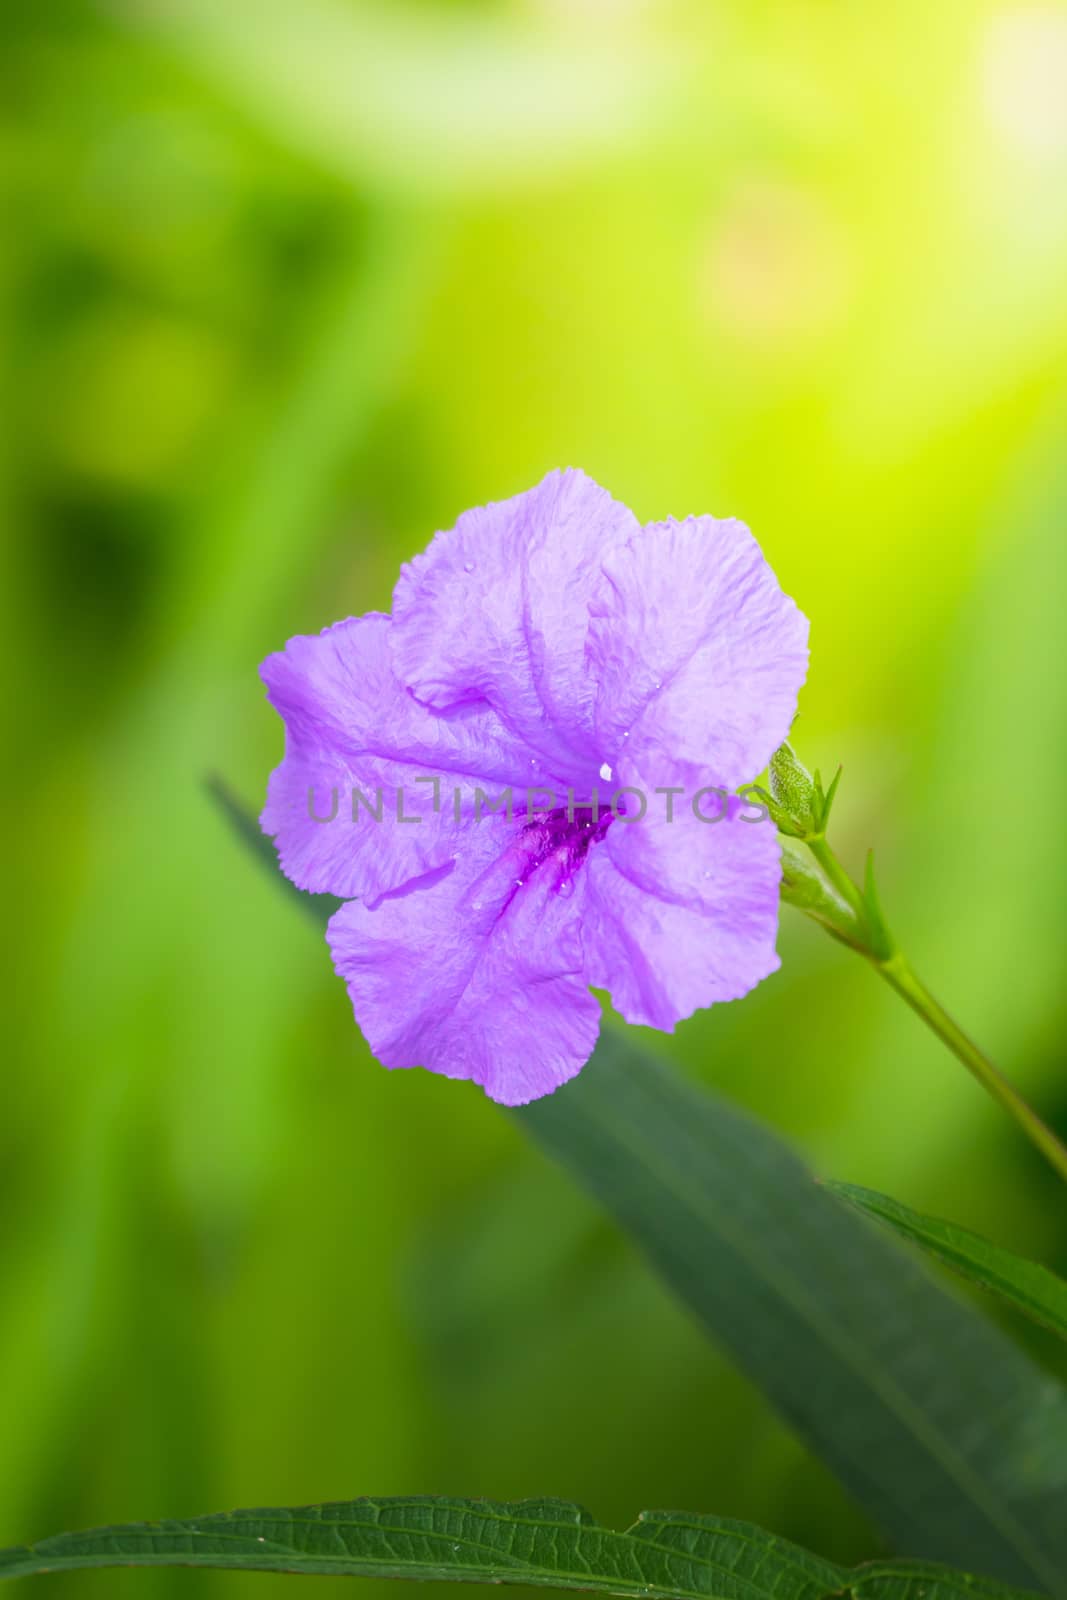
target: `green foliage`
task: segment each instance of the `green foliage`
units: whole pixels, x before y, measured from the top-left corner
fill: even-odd
[[[663,1600],[843,1600],[954,1600],[958,1595],[980,1600],[1026,1600],[1022,1593],[942,1568],[903,1562],[844,1570],[747,1524],[695,1514],[646,1511],[626,1533],[603,1528],[582,1508],[560,1500],[534,1500],[510,1504],[481,1500],[421,1497],[356,1500],[318,1506],[247,1510],[189,1520],[119,1526],[45,1540],[32,1547],[0,1552],[0,1579],[89,1567],[179,1566],[525,1585]]]
[[[969,1280],[1003,1298],[1034,1321],[1067,1338],[1067,1283],[1041,1264],[1029,1261],[958,1225],[922,1214],[887,1196],[849,1184],[830,1182],[825,1186],[858,1209],[879,1220]]]
[[[888,1534],[895,1548],[1067,1593],[1067,1526],[1057,1497],[1067,1474],[1067,1397],[1010,1340],[848,1215],[774,1134],[716,1097],[699,1092],[650,1059],[610,1037],[574,1083],[517,1113],[524,1125],[606,1206],[676,1292]],[[1038,1457],[1025,1422],[1041,1417],[1049,1447]]]
[[[1067,1563],[1067,1526],[1049,1518],[1044,1501],[1067,1470],[1067,1391],[1055,1389],[1013,1344],[849,1218],[775,1135],[717,1098],[696,1090],[612,1034],[577,1079],[558,1092],[513,1113],[606,1206],[675,1290],[884,1528],[898,1548],[964,1562],[1013,1579],[1048,1583],[1059,1593]],[[973,1419],[1040,1411],[1059,1442],[1036,1477],[1027,1440],[973,1427]],[[239,803],[217,786],[228,819],[261,863],[273,867],[271,847],[244,823]]]
[[[0,1140],[0,1545],[42,1530],[214,1505],[325,1499],[360,1484],[573,1492],[616,1522],[650,1501],[728,1509],[851,1563],[879,1549],[867,1519],[567,1184],[473,1088],[374,1066],[319,942],[232,847],[200,790],[204,772],[221,768],[257,806],[281,743],[254,669],[289,636],[388,602],[398,566],[463,507],[512,493],[568,460],[587,467],[646,518],[708,509],[746,519],[814,625],[800,748],[825,773],[849,758],[832,831],[850,865],[877,839],[895,926],[950,1006],[1061,1125],[1066,681],[1060,662],[1066,591],[1062,164],[1026,134],[1060,126],[1024,67],[1049,11],[989,1],[868,8],[619,4],[577,0],[279,0],[278,5],[10,0],[4,12],[0,145],[10,223],[0,247],[0,520],[0,639],[17,769],[4,787],[7,1005]],[[1067,1219],[1056,1184],[900,1004],[800,918],[783,918],[781,972],[746,1001],[698,1016],[656,1047],[817,1152],[818,1166],[938,1205],[1065,1268]],[[284,1578],[161,1572],[56,1576],[42,1593],[222,1599],[289,1591]],[[431,1317],[409,1303],[410,1267],[431,1233],[466,1263],[479,1242],[478,1311],[457,1307],[452,1366]],[[1043,1473],[1042,1411],[1008,1418]],[[527,1197],[519,1252],[509,1209],[485,1216],[513,1179]]]
[[[671,1286],[887,1533],[896,1549],[964,1564],[1014,1582],[1041,1584],[1057,1595],[1067,1593],[1067,1524],[1049,1506],[1067,1472],[1067,1391],[1053,1385],[1003,1334],[944,1292],[900,1253],[851,1217],[774,1134],[716,1097],[697,1091],[651,1058],[609,1034],[576,1080],[513,1114],[607,1208]],[[1041,1415],[1051,1447],[1036,1465],[1029,1435],[1006,1433],[1001,1418]],[[273,868],[270,846],[242,823],[240,806],[226,797],[226,816],[259,861]]]

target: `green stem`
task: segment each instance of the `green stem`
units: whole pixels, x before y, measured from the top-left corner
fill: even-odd
[[[873,877],[869,874],[866,893],[860,889],[839,861],[822,832],[811,831],[797,841],[783,879],[783,896],[814,918],[852,948],[861,953],[1010,1116],[1025,1135],[1063,1179],[1067,1182],[1067,1148],[963,1029],[951,1017],[921,981],[887,929],[877,899]],[[805,878],[798,859],[802,845],[806,845],[837,900],[816,893],[810,874]]]
[[[887,960],[872,963],[890,985],[956,1056],[986,1090],[1011,1116],[1027,1137],[1063,1179],[1067,1182],[1067,1149],[1057,1136],[1040,1118],[1007,1079],[945,1010],[917,975],[904,955],[897,951]]]

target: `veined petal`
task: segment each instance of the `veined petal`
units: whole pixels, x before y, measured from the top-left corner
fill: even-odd
[[[471,802],[478,785],[490,791],[529,782],[530,756],[485,703],[457,704],[448,715],[437,715],[418,702],[395,677],[388,645],[390,618],[372,614],[342,622],[316,636],[298,636],[264,662],[260,672],[286,727],[286,757],[271,776],[261,827],[275,838],[282,868],[299,888],[342,896],[377,896],[452,859],[468,827]],[[457,822],[451,795],[457,785],[465,801]]]
[[[631,824],[615,821],[601,846],[588,854],[584,884],[584,939],[587,981],[610,992],[615,1009],[630,1023],[641,1023],[668,1032],[697,1009],[742,996],[780,965],[776,950],[781,855],[776,830],[770,823],[744,820],[753,813],[734,798],[721,822],[698,821],[688,800],[676,810],[673,822],[653,816]],[[701,808],[715,816],[714,801]]]
[[[392,646],[399,676],[429,705],[444,709],[472,695],[482,696],[545,764],[535,781],[587,781],[594,747],[593,700],[595,689],[586,654],[590,602],[603,585],[602,564],[611,551],[621,551],[639,527],[632,513],[580,471],[551,472],[534,490],[463,514],[451,531],[438,533],[426,552],[404,567],[395,590]]]
[[[731,789],[757,776],[788,732],[807,667],[807,621],[780,588],[755,539],[741,522],[704,516],[649,525],[623,547],[604,552],[604,568],[609,583],[593,597],[589,651],[598,685],[595,716],[598,746],[629,783],[634,766],[652,775],[684,773],[691,782],[719,782]]]
[[[355,897],[331,921],[328,940],[363,1030],[382,1063],[472,1079],[502,1103],[519,1104],[549,1092],[581,1070],[598,1036],[599,1007],[587,986],[606,987],[624,1018],[668,1031],[697,1008],[742,995],[775,968],[780,854],[775,829],[727,792],[757,774],[788,730],[806,667],[806,622],[781,589],[744,526],[705,517],[638,528],[632,515],[582,474],[568,470],[510,501],[468,513],[401,572],[394,614],[348,621],[316,638],[299,638],[263,665],[270,697],[287,724],[287,756],[272,778],[263,827],[276,836],[283,867],[301,887]],[[622,792],[605,815],[606,785]],[[515,814],[496,812],[508,790]]]
[[[550,1092],[579,1072],[593,1050],[599,1027],[600,1008],[586,987],[576,897],[558,894],[560,872],[547,862],[526,882],[518,882],[527,859],[515,827],[500,819],[477,826],[453,865],[369,907],[352,901],[335,912],[326,932],[338,973],[345,979],[359,1025],[377,1059],[389,1068],[422,1066],[449,1077],[471,1079],[501,1104],[520,1105]]]

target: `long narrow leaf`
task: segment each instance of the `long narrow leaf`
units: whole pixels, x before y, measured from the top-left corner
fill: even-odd
[[[785,1144],[760,1124],[608,1034],[583,1072],[556,1093],[514,1113],[534,1138],[602,1202],[669,1285],[881,1527],[894,1549],[1067,1598],[1067,1391],[1050,1379],[1007,1336],[945,1290],[891,1239],[882,1239],[822,1188]]]
[[[888,1225],[901,1236],[921,1247],[965,1278],[1002,1297],[1033,1320],[1067,1339],[1067,1283],[1042,1265],[1027,1260],[958,1225],[921,1214],[887,1196],[852,1185],[828,1181],[826,1187],[859,1210]]]
[[[609,1036],[577,1080],[517,1114],[525,1125],[608,1208],[671,1286],[885,1531],[896,1550],[1067,1594],[1067,1394],[992,1324],[948,1293],[890,1239],[883,1239],[821,1188],[788,1147],[757,1122]],[[1040,1449],[1032,1419],[1042,1419]]]
[[[516,1584],[664,1600],[824,1600],[847,1593],[870,1600],[952,1600],[965,1595],[990,1600],[1027,1600],[1020,1592],[982,1583],[966,1575],[904,1563],[846,1571],[747,1524],[693,1514],[646,1512],[627,1533],[602,1528],[579,1506],[556,1500],[505,1503],[441,1498],[357,1500],[302,1508],[247,1510],[184,1521],[126,1525],[55,1537],[33,1546],[0,1551],[0,1579],[85,1568],[136,1566],[185,1566],[322,1574]]]

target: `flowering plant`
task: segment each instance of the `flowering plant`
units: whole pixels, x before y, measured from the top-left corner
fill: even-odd
[[[1067,1392],[978,1311],[955,1300],[865,1219],[870,1215],[1056,1334],[1067,1337],[1067,1285],[1035,1263],[865,1189],[818,1184],[771,1133],[682,1082],[607,1028],[598,1047],[602,990],[625,1021],[668,1032],[697,1008],[740,997],[775,970],[779,899],[795,905],[870,962],[992,1094],[1058,1172],[1067,1177],[1064,1146],[920,982],[889,929],[869,858],[862,887],[843,868],[826,837],[840,775],[826,787],[786,743],[806,665],[807,625],[742,524],[702,516],[644,527],[584,475],[568,471],[507,502],[467,514],[400,574],[391,617],[372,614],[290,642],[262,671],[287,736],[261,821],[293,886],[331,899],[327,939],[369,1045],[385,1067],[419,1067],[479,1084],[602,1201],[663,1277],[877,1522],[896,1557],[849,1570],[748,1525],[704,1514],[648,1513],[619,1534],[565,1501],[496,1502],[438,1497],[375,1499],[108,1528],[0,1552],[0,1578],[87,1566],[173,1565],[513,1583],[680,1600],[1013,1600],[1026,1593],[1067,1596]],[[217,793],[247,837],[255,831],[223,788]]]

